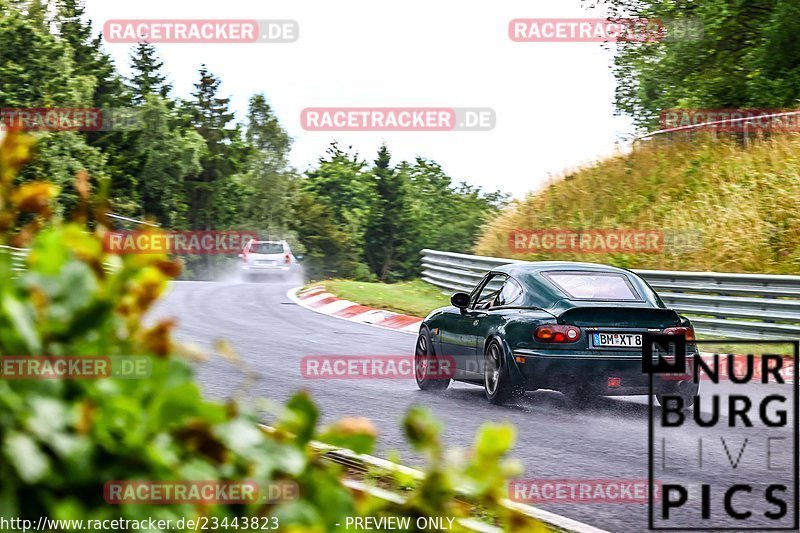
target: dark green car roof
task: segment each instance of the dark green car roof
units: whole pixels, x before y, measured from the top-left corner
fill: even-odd
[[[607,304],[615,306],[661,308],[666,307],[653,289],[639,276],[628,270],[611,266],[593,263],[562,261],[543,261],[539,262],[512,263],[494,268],[492,272],[503,273],[515,279],[522,285],[524,292],[523,301],[516,305],[549,309],[572,307],[588,305],[599,306]],[[642,299],[621,301],[615,300],[581,300],[571,298],[543,275],[549,272],[592,272],[624,275]]]

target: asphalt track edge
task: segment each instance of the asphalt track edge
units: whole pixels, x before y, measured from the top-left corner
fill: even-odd
[[[557,514],[533,507],[523,503],[506,499],[501,502],[506,507],[536,519],[549,525],[574,533],[607,533],[609,532]],[[319,449],[325,449],[328,456],[335,460],[340,457],[341,460],[356,461],[374,468],[386,471],[401,471],[406,475],[410,474],[415,477],[424,477],[424,473],[406,466],[394,463],[384,459],[364,454],[357,454],[351,450],[331,447],[322,443],[313,442],[312,446]],[[288,290],[286,296],[294,303],[306,309],[338,319],[359,323],[369,326],[410,334],[415,334],[406,330],[391,328],[371,323],[355,321],[348,318],[327,313],[309,305],[296,295],[303,287],[299,286]]]

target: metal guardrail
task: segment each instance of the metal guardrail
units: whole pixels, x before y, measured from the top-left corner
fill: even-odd
[[[10,253],[12,260],[12,270],[17,271],[24,271],[26,268],[26,258],[29,250],[22,248],[16,248],[4,245],[0,245],[0,253]],[[126,217],[112,213],[108,213],[107,216],[117,219],[133,223],[155,227],[160,227],[159,225],[138,220]],[[111,272],[113,270],[113,266],[109,263],[105,263],[104,267],[107,272]]]
[[[763,119],[782,118],[800,114],[800,110],[745,117],[734,118],[676,127],[655,131],[642,135],[633,138],[632,144],[635,148],[637,142],[654,138],[660,135],[679,133],[689,133],[695,131],[710,131],[716,135],[717,132],[716,127],[733,123],[744,122],[743,134],[746,140],[749,133],[748,127],[748,123]]]
[[[365,474],[369,472],[392,475],[396,474],[418,481],[424,479],[426,473],[409,467],[367,454],[359,454],[351,450],[334,446],[317,441],[310,441],[310,447],[324,459],[345,467],[349,470]],[[604,530],[583,523],[524,503],[502,498],[498,504],[515,514],[534,519],[544,524],[552,531],[572,533],[610,533]],[[383,500],[401,504],[405,502],[405,498],[400,494],[353,479],[343,479],[344,485],[357,492],[366,493]],[[467,531],[473,531],[481,533],[502,533],[503,529],[473,518],[460,518],[459,525]],[[263,424],[258,424],[261,429],[270,434],[276,431],[273,427]],[[457,488],[455,492],[463,496],[467,491],[463,488]]]
[[[119,220],[132,223],[139,225],[143,225],[151,227],[155,227],[157,228],[161,226],[158,224],[143,221],[119,215],[112,213],[106,213],[106,216]]]
[[[700,333],[733,338],[774,338],[789,339],[800,338],[800,276],[645,270],[633,270],[653,287],[667,305],[690,318]],[[422,251],[423,280],[446,290],[471,290],[486,272],[500,265],[526,262],[512,259],[479,256],[426,249]]]
[[[28,249],[15,248],[10,246],[0,245],[0,253],[9,253],[11,257],[12,270],[19,272],[25,271],[27,267],[26,262],[27,255],[29,251]],[[102,264],[105,272],[109,274],[113,273],[117,267],[112,262],[106,262]]]
[[[12,269],[16,271],[21,271],[25,269],[25,259],[29,250],[17,248],[8,246],[0,245],[0,250],[9,253],[11,257]]]

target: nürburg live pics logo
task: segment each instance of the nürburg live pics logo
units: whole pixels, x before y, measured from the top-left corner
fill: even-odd
[[[707,531],[798,531],[798,384],[795,376],[800,342],[796,340],[690,340],[674,335],[644,334],[642,370],[649,375],[650,409],[648,438],[649,496],[649,528],[654,530]],[[740,352],[764,352],[759,354],[728,354],[732,346]],[[658,485],[661,490],[654,494],[653,485]]]

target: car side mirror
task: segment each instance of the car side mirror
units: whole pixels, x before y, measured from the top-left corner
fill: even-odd
[[[460,309],[461,313],[464,314],[470,302],[470,298],[469,294],[462,292],[455,292],[451,297],[451,304],[456,307]]]
[[[295,258],[298,262],[303,260],[304,258],[304,256],[302,255],[296,255]]]

